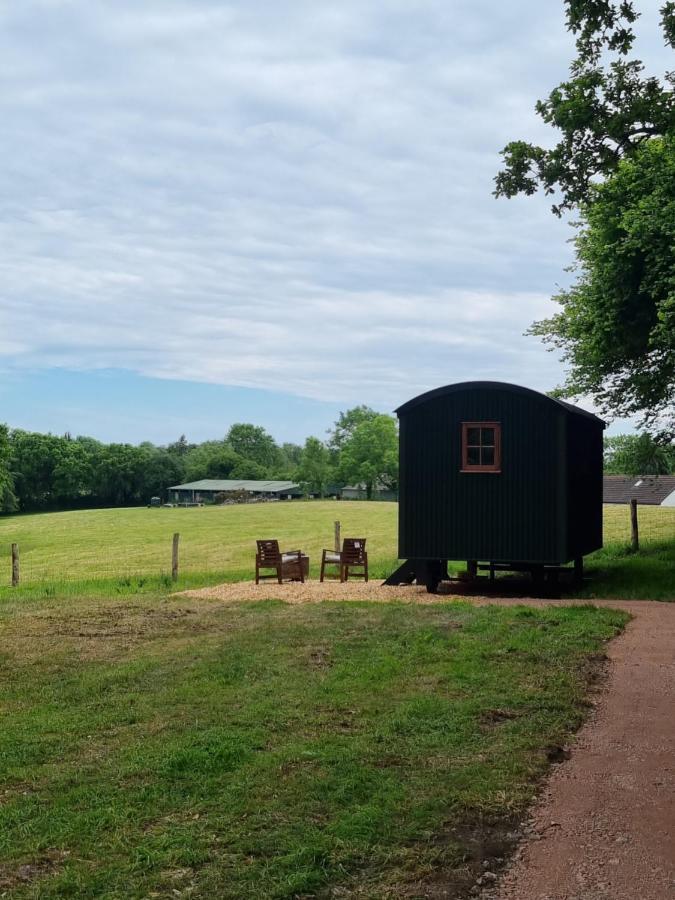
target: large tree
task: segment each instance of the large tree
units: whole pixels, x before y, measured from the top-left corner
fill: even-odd
[[[239,456],[246,460],[256,463],[264,469],[273,469],[279,466],[281,462],[281,453],[273,438],[264,428],[247,423],[238,423],[231,426],[225,440]]]
[[[367,500],[372,498],[373,490],[376,485],[392,488],[396,486],[398,475],[398,437],[396,420],[386,415],[378,414],[371,418],[367,418],[355,427],[351,435],[344,444],[341,451],[339,468],[342,478],[346,481],[365,485]]]
[[[297,471],[297,478],[308,487],[312,493],[317,493],[323,498],[331,475],[331,464],[329,450],[317,437],[308,437],[305,443]]]
[[[646,140],[672,132],[675,113],[675,73],[667,71],[662,78],[644,76],[644,66],[640,60],[628,58],[635,39],[633,26],[639,15],[630,0],[566,0],[568,30],[576,36],[577,55],[570,68],[570,78],[553,89],[548,98],[537,103],[536,111],[545,122],[558,130],[560,140],[550,149],[519,140],[509,143],[502,152],[506,166],[496,177],[496,195],[510,197],[521,193],[532,194],[540,188],[548,195],[557,194],[553,209],[558,215],[590,200],[593,184],[615,172],[621,160],[632,156]],[[666,45],[675,46],[675,2],[665,2],[661,8],[661,24]]]
[[[632,159],[623,161],[615,174],[602,185],[593,189],[593,199],[582,208],[581,228],[575,240],[578,277],[574,285],[555,296],[561,310],[551,318],[535,324],[530,331],[563,351],[563,358],[571,365],[563,392],[567,396],[591,395],[602,409],[611,415],[639,415],[647,428],[666,436],[675,431],[675,135],[647,142]]]
[[[365,422],[371,421],[377,417],[378,413],[371,408],[365,405],[360,405],[340,413],[339,417],[330,433],[328,445],[333,451],[337,452],[341,451],[344,446],[352,437],[356,428]]]
[[[185,466],[183,478],[188,482],[204,479],[227,479],[231,477],[234,469],[241,461],[241,457],[224,441],[211,440],[202,443],[190,449],[188,453],[183,457]]]
[[[633,25],[638,16],[630,0],[566,0],[568,28],[576,35],[577,56],[571,67],[570,79],[553,90],[548,99],[537,104],[538,114],[561,132],[561,139],[551,150],[518,141],[504,148],[505,168],[496,178],[496,195],[508,197],[541,189],[556,196],[554,212],[577,208],[581,212],[576,243],[578,280],[555,298],[562,308],[556,316],[535,324],[530,331],[561,350],[570,367],[567,382],[558,392],[567,397],[590,395],[608,415],[641,415],[644,426],[670,441],[675,431],[675,254],[675,75],[667,72],[662,79],[644,76],[642,62],[628,58],[634,41]],[[665,43],[675,45],[675,3],[667,2],[660,9]]]

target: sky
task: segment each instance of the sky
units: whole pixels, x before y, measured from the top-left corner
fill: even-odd
[[[501,147],[515,137],[550,144],[556,136],[534,115],[534,103],[565,77],[574,48],[565,30],[563,0],[343,0],[338,4],[304,0],[241,0],[0,0],[0,116],[3,154],[0,169],[0,419],[17,428],[93,435],[103,440],[166,443],[184,433],[193,441],[222,437],[234,421],[261,423],[281,442],[324,435],[340,411],[362,402],[386,413],[426,389],[460,380],[501,380],[549,391],[565,377],[560,360],[524,332],[533,320],[551,315],[555,291],[569,282],[571,227],[553,216],[545,196],[497,200],[491,195]],[[638,52],[656,74],[673,65],[658,32],[656,3],[637,2],[644,13]]]

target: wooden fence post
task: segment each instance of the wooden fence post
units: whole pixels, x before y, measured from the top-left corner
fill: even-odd
[[[179,533],[174,533],[172,547],[172,580],[175,581],[178,579],[179,562]]]
[[[637,498],[632,498],[630,502],[631,532],[631,544],[632,550],[637,551],[639,548],[638,513],[637,504]]]
[[[341,525],[340,521],[335,521],[334,526],[334,540],[335,552],[341,552]]]
[[[11,580],[12,586],[18,586],[20,579],[19,552],[19,548],[17,543],[12,543],[11,547],[12,569],[12,578]]]

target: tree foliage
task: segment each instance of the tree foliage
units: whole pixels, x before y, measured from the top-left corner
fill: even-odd
[[[226,442],[240,458],[257,463],[262,469],[279,465],[281,461],[280,451],[273,438],[263,427],[245,423],[238,423],[231,426],[226,437]]]
[[[308,437],[303,448],[296,476],[299,481],[307,486],[310,492],[323,497],[332,474],[330,454],[326,446],[317,437]]]
[[[339,452],[352,437],[356,428],[363,423],[374,420],[378,415],[375,410],[365,405],[360,405],[339,414],[339,417],[330,433],[329,446],[332,449]]]
[[[607,474],[632,475],[650,475],[655,476],[667,474],[675,474],[675,445],[664,446],[655,442],[651,435],[644,433],[639,435],[621,435],[605,438],[604,447],[604,470]]]
[[[233,476],[233,472],[242,458],[225,441],[213,440],[206,441],[190,450],[184,457],[183,481],[190,482],[202,479],[228,479]]]
[[[340,473],[344,481],[365,485],[367,499],[371,499],[374,487],[379,484],[391,488],[395,488],[398,477],[398,437],[396,420],[387,415],[375,414],[374,417],[365,417],[353,430],[342,446],[339,468]]]
[[[14,482],[10,468],[10,456],[9,431],[6,425],[0,423],[0,511],[5,512],[13,511],[16,507],[17,503],[14,491]]]
[[[583,207],[580,230],[575,240],[579,276],[575,284],[555,297],[562,310],[550,319],[536,323],[530,331],[561,351],[570,368],[567,382],[561,393],[568,396],[592,395],[603,410],[614,415],[641,415],[644,425],[671,437],[675,429],[675,135],[647,142],[632,159],[623,161],[614,176],[592,190],[592,201]]]
[[[557,391],[564,396],[591,396],[606,415],[640,416],[643,425],[667,441],[675,432],[675,73],[646,77],[642,61],[630,58],[638,15],[631,0],[566,0],[568,29],[576,36],[577,55],[571,66],[570,77],[536,105],[538,115],[559,131],[560,139],[551,150],[516,140],[504,149],[505,168],[496,177],[496,195],[511,197],[520,193],[531,194],[540,188],[556,197],[554,213],[578,207],[581,216],[575,241],[578,277],[574,286],[557,294],[560,311],[550,319],[538,322],[529,331],[561,351],[570,368],[565,385]],[[666,45],[675,46],[675,1],[661,5],[661,28]]]
[[[168,488],[177,484],[204,479],[263,480],[291,480],[305,484],[311,493],[324,495],[329,484],[339,480],[337,469],[342,453],[314,437],[308,438],[303,447],[287,442],[280,447],[263,427],[245,423],[232,425],[224,439],[191,444],[184,435],[163,447],[146,442],[136,445],[125,443],[106,444],[90,438],[37,433],[0,426],[0,512],[42,510],[147,504],[154,495],[168,500]],[[373,484],[372,478],[392,485],[395,480],[397,445],[395,421],[364,406],[341,414],[336,427],[340,429],[339,443],[350,446],[346,456],[349,478]]]
[[[645,75],[642,61],[628,58],[635,40],[634,25],[638,15],[631,0],[566,0],[568,29],[576,36],[577,56],[571,66],[569,79],[554,88],[546,100],[537,101],[536,111],[543,121],[557,129],[561,137],[550,150],[521,140],[512,141],[501,151],[506,166],[495,178],[497,196],[512,197],[521,193],[529,195],[542,188],[547,195],[559,193],[552,210],[558,215],[588,201],[594,183],[616,171],[620,161],[635,154],[646,140],[655,136],[664,136],[672,130],[675,113],[675,73],[667,71],[661,79]],[[669,46],[675,46],[675,3],[667,2],[661,6],[661,22],[664,40]]]

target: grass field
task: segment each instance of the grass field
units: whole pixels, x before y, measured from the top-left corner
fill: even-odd
[[[396,506],[390,503],[299,503],[219,508],[109,510],[10,517],[0,520],[1,569],[9,574],[8,543],[19,542],[25,585],[0,588],[0,710],[0,895],[13,898],[270,898],[426,896],[440,885],[450,898],[464,896],[486,860],[509,855],[514,827],[548,765],[547,748],[560,746],[586,715],[588,682],[597,670],[605,643],[627,619],[618,611],[590,608],[477,608],[461,602],[423,605],[334,602],[291,607],[273,599],[252,604],[198,600],[176,595],[169,577],[171,535],[180,531],[183,574],[177,587],[251,577],[254,538],[270,535],[310,553],[315,571],[320,549],[332,543],[334,519],[341,519],[344,534],[367,535],[375,575],[385,575],[395,564]],[[647,515],[642,519],[645,548],[640,554],[625,553],[624,509],[607,512],[616,541],[595,558],[592,591],[628,596],[673,595],[673,546],[660,535],[674,521],[649,512],[657,538],[651,540]]]
[[[0,598],[9,596],[10,544],[17,541],[20,548],[23,591],[27,597],[35,592],[77,592],[120,593],[156,588],[170,571],[172,533],[181,533],[179,587],[252,577],[255,538],[278,537],[285,548],[301,548],[311,556],[313,577],[317,577],[321,548],[333,546],[333,521],[340,519],[343,535],[367,536],[373,577],[387,576],[397,566],[396,503],[314,501],[180,509],[112,509],[0,517]],[[628,508],[608,505],[605,509],[605,550],[589,559],[589,572],[596,575],[581,596],[613,596],[662,599],[675,599],[675,509],[640,507],[641,551],[635,555],[626,551],[630,536]]]
[[[548,766],[546,749],[562,744],[585,715],[587,687],[605,643],[626,622],[624,613],[585,606],[565,609],[476,608],[460,602],[432,605],[335,603],[289,607],[277,601],[223,604],[152,593],[118,601],[80,596],[65,606],[58,596],[0,607],[3,727],[0,731],[0,896],[15,898],[201,898],[416,897],[442,885],[448,898],[464,896],[486,859],[490,867],[512,847],[514,822],[532,798],[538,778]]]

